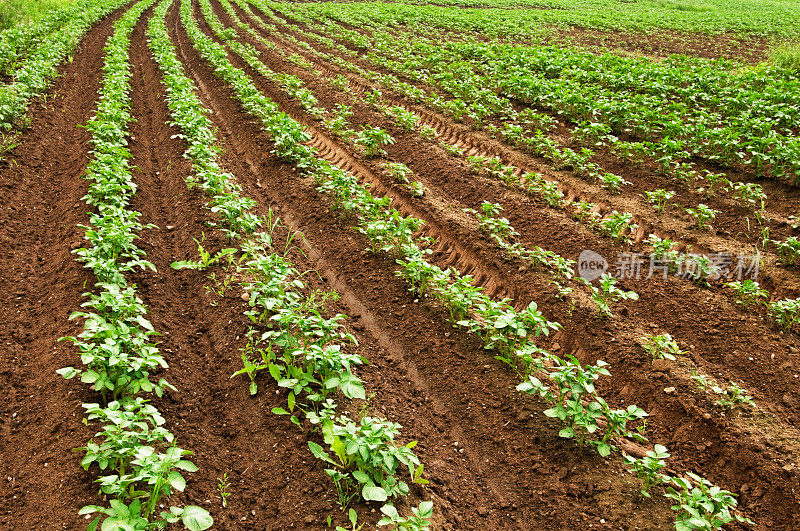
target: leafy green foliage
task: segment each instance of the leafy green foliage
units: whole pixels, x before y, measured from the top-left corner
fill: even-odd
[[[635,292],[622,290],[616,286],[617,279],[611,275],[603,274],[600,278],[599,287],[589,285],[590,292],[590,296],[596,305],[600,316],[603,317],[614,317],[611,311],[610,304],[621,300],[637,300],[638,296]]]
[[[407,468],[411,477],[416,480],[420,479],[417,470],[422,465],[411,450],[416,444],[416,440],[404,446],[397,446],[393,440],[399,433],[400,425],[375,417],[364,417],[357,423],[342,415],[335,419],[324,414],[318,417],[312,417],[313,421],[319,423],[326,443],[329,447],[331,455],[319,445],[310,441],[309,447],[314,455],[335,468],[325,470],[332,477],[337,477],[343,474],[349,475],[359,487],[360,496],[363,500],[383,502],[390,498],[408,494],[408,485],[397,476],[401,465]]]
[[[776,251],[782,263],[786,265],[797,265],[800,261],[800,240],[796,237],[792,236],[781,242],[773,240],[773,244],[775,245]]]
[[[711,531],[735,520],[742,522],[747,520],[730,512],[736,505],[734,494],[714,485],[707,480],[689,471],[687,475],[693,482],[681,477],[672,478],[672,485],[668,487],[666,496],[678,503],[671,508],[681,513],[676,523],[677,531],[698,530],[706,530]]]
[[[667,191],[663,189],[658,189],[654,191],[645,191],[644,194],[649,202],[654,205],[654,209],[658,212],[663,212],[666,206],[666,203],[672,199],[675,195],[675,191]]]
[[[790,330],[794,324],[800,322],[800,299],[787,299],[771,302],[768,305],[769,312],[772,318],[786,330]]]
[[[433,515],[433,503],[429,501],[423,501],[416,507],[412,507],[412,515],[403,518],[392,504],[387,504],[381,507],[381,511],[385,516],[378,521],[378,527],[388,526],[397,531],[427,531],[430,525],[430,521]]]
[[[137,221],[139,214],[127,208],[136,189],[130,173],[126,127],[132,119],[130,114],[128,49],[133,29],[143,12],[154,4],[156,0],[143,0],[135,5],[114,24],[114,32],[108,40],[97,114],[86,127],[92,133],[93,157],[87,168],[86,176],[91,182],[86,200],[97,208],[84,235],[92,247],[77,250],[78,258],[97,275],[99,293],[88,293],[89,300],[81,305],[88,310],[71,315],[84,319],[84,330],[76,337],[67,338],[78,347],[85,369],[63,368],[57,372],[68,379],[80,375],[81,381],[101,393],[104,405],[93,403],[83,404],[87,414],[85,422],[100,421],[102,428],[83,450],[82,466],[86,469],[96,466],[105,474],[97,480],[102,493],[111,498],[108,508],[90,505],[81,509],[80,514],[102,513],[89,524],[89,529],[149,529],[180,521],[189,529],[199,531],[209,528],[214,523],[207,511],[197,506],[178,507],[156,514],[156,507],[163,498],[185,488],[186,482],[180,471],[194,472],[198,467],[184,458],[192,453],[178,447],[158,410],[137,394],[152,392],[161,397],[165,389],[176,390],[163,379],[153,384],[149,374],[168,366],[150,339],[156,333],[146,317],[146,308],[136,294],[135,286],[126,284],[125,273],[136,267],[155,269],[134,244],[138,231],[147,228]]]
[[[685,354],[679,347],[669,334],[664,334],[660,335],[655,335],[643,338],[644,342],[643,346],[646,352],[651,355],[655,359],[661,359],[676,360],[676,356]]]
[[[626,463],[634,474],[643,480],[641,494],[646,497],[651,497],[649,490],[653,486],[668,482],[670,478],[661,472],[666,466],[665,460],[670,457],[666,447],[656,444],[653,450],[648,450],[643,458],[637,459],[628,455],[623,456]]]
[[[696,221],[697,229],[704,230],[709,227],[709,222],[713,220],[719,212],[706,206],[700,202],[695,209],[690,208],[686,209],[686,212],[694,217]]]
[[[380,128],[364,125],[355,137],[355,143],[363,147],[365,156],[371,158],[383,155],[387,153],[382,148],[382,146],[395,143],[395,139],[387,132]]]
[[[759,304],[759,299],[769,297],[769,293],[765,290],[761,288],[757,282],[750,279],[748,279],[741,281],[736,281],[725,284],[734,290],[738,298],[737,302],[745,307],[749,307]]]
[[[616,241],[623,242],[628,240],[627,233],[633,233],[639,227],[633,221],[633,215],[627,212],[621,213],[615,210],[610,213],[608,217],[600,221],[598,225],[601,232],[611,237]]]

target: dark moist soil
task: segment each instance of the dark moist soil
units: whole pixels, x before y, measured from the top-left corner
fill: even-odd
[[[516,378],[473,338],[447,324],[445,311],[426,299],[417,300],[394,274],[393,259],[363,251],[368,243],[292,167],[274,158],[271,142],[192,48],[174,6],[168,16],[169,33],[219,132],[226,167],[236,175],[246,195],[258,200],[261,214],[272,208],[292,228],[306,235],[289,253],[299,270],[316,269],[304,277],[311,289],[336,289],[342,296],[328,311],[345,313],[369,365],[359,370],[371,397],[366,410],[403,424],[402,441],[416,440],[430,486],[412,488],[409,504],[430,498],[436,505],[436,529],[670,529],[673,515],[663,496],[644,501],[618,458],[605,459],[558,436],[558,426],[541,414],[541,406],[515,393]],[[397,140],[389,159],[409,164],[431,190],[426,198],[413,199],[349,146],[332,141],[277,88],[256,75],[256,85],[295,118],[310,126],[326,156],[341,162],[382,193],[391,195],[400,210],[424,218],[441,243],[432,259],[474,274],[492,293],[513,296],[518,306],[536,299],[544,313],[567,328],[542,345],[591,363],[599,357],[611,363],[612,377],[601,380],[602,393],[615,407],[635,402],[649,411],[648,435],[672,450],[670,465],[678,471],[694,470],[738,494],[745,513],[765,529],[793,529],[798,515],[797,472],[783,466],[796,457],[748,432],[749,416],[723,415],[679,378],[677,367],[650,364],[635,342],[640,329],[667,330],[694,353],[692,361],[708,373],[739,380],[778,421],[795,425],[800,419],[796,380],[799,342],[794,334],[778,334],[761,316],[742,312],[716,288],[704,291],[682,281],[623,283],[640,294],[639,302],[621,305],[616,319],[602,322],[580,306],[570,318],[544,277],[507,260],[457,212],[485,200],[502,202],[524,245],[538,244],[571,258],[587,247],[610,257],[623,249],[531,199],[473,174],[442,151],[396,129],[365,106],[356,106],[352,122],[385,126]],[[323,529],[328,515],[343,526],[346,518],[335,503],[335,489],[308,449],[307,440],[317,440],[269,410],[285,404],[285,395],[269,377],[259,378],[259,394],[249,397],[246,377],[228,378],[242,366],[239,353],[247,327],[241,290],[234,286],[219,297],[206,288],[216,286],[206,274],[170,269],[171,261],[196,257],[196,237],[211,251],[228,245],[207,223],[212,220],[200,191],[187,189],[184,180],[192,172],[170,119],[160,74],[148,51],[144,30],[149,10],[134,31],[131,50],[133,73],[131,144],[139,190],[132,206],[159,229],[145,230],[139,243],[159,272],[133,275],[170,367],[161,374],[179,389],[155,401],[182,448],[192,450],[200,471],[187,475],[188,488],[170,502],[199,504],[212,512],[218,529]],[[67,320],[93,282],[70,252],[84,244],[78,224],[86,222],[85,183],[80,177],[88,159],[87,131],[76,127],[93,115],[102,62],[102,47],[111,30],[108,19],[91,31],[74,61],[64,67],[46,107],[32,110],[32,125],[0,173],[0,373],[2,379],[0,480],[7,484],[0,495],[0,526],[17,529],[81,529],[86,524],[76,513],[82,505],[98,502],[95,468],[85,473],[73,448],[84,445],[95,429],[83,426],[81,403],[99,399],[77,381],[63,381],[54,370],[79,361],[73,346],[55,340],[78,331],[80,323]],[[265,63],[304,78],[325,107],[352,102],[264,49]],[[379,517],[377,507],[358,504],[359,520],[371,527]],[[222,507],[216,482],[225,473],[231,485],[227,508]],[[356,415],[361,403],[347,407]],[[230,20],[215,6],[224,23]]]

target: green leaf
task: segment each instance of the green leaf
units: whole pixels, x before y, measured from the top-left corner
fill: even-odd
[[[562,429],[561,429],[559,433],[559,436],[565,438],[571,438],[575,435],[574,431],[571,427],[567,427]]]
[[[328,454],[323,450],[321,446],[309,440],[308,445],[313,455],[317,458],[327,463],[335,466],[339,466],[336,462],[332,460]]]
[[[186,528],[192,531],[203,531],[210,528],[213,524],[213,519],[205,509],[197,506],[187,506],[183,512],[182,521]]]
[[[99,374],[91,370],[86,370],[81,375],[81,382],[89,384],[96,382],[99,378]]]
[[[72,367],[66,367],[56,371],[56,373],[60,375],[66,379],[70,379],[80,374],[81,371]]]
[[[382,502],[387,500],[388,498],[386,491],[381,487],[376,486],[372,485],[364,485],[362,492],[362,498],[366,501],[375,501]]]
[[[611,449],[609,445],[605,443],[600,443],[597,447],[598,452],[602,457],[606,457],[610,455]]]
[[[168,476],[168,480],[171,486],[182,493],[186,486],[186,482],[182,475],[177,471],[171,471]]]
[[[278,365],[274,364],[270,364],[269,367],[269,371],[271,375],[276,381],[280,381],[283,377],[281,369]]]
[[[375,484],[366,473],[360,470],[356,470],[352,472],[352,476],[360,483],[365,484]]]
[[[180,460],[175,463],[174,467],[189,472],[195,472],[199,470],[199,469],[195,464],[190,461],[186,460]]]
[[[292,392],[290,392],[287,399],[288,407],[289,407],[289,411],[293,411],[294,410],[295,402],[295,394]]]
[[[391,504],[386,504],[381,507],[381,512],[391,518],[396,518],[400,515],[399,514],[396,508]]]
[[[114,511],[117,517],[122,518],[127,518],[130,514],[128,507],[121,501],[117,499],[112,499],[109,503],[111,507]]]
[[[285,409],[280,407],[276,407],[271,410],[273,414],[280,415],[290,415],[291,413]]]

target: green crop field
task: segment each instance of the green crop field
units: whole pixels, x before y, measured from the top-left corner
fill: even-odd
[[[599,0],[338,2],[249,0],[8,0],[0,4],[0,448],[0,528],[152,531],[158,529],[442,529],[795,529],[800,513],[800,101],[800,1]]]

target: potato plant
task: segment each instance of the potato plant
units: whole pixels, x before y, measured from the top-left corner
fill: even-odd
[[[673,340],[669,333],[660,335],[655,335],[643,338],[643,346],[646,352],[654,359],[667,359],[675,362],[677,356],[685,354],[679,347],[676,341]]]
[[[600,278],[599,287],[592,286],[588,284],[590,292],[590,296],[598,308],[599,316],[609,318],[614,316],[611,310],[610,303],[622,300],[638,300],[638,294],[632,291],[625,291],[616,287],[617,279],[611,275],[603,274]]]
[[[768,308],[770,316],[781,326],[786,330],[790,330],[796,323],[800,322],[800,299],[786,299],[775,301],[768,303]]]
[[[398,477],[400,467],[405,465],[413,481],[421,481],[421,463],[411,449],[416,445],[416,440],[401,447],[395,444],[394,439],[399,433],[399,424],[389,422],[383,419],[368,416],[355,423],[344,415],[334,419],[324,415],[313,418],[318,422],[330,454],[323,449],[319,444],[309,441],[308,445],[314,456],[335,468],[325,470],[332,477],[342,474],[349,475],[354,481],[347,483],[357,486],[360,498],[366,501],[385,502],[391,498],[408,495],[409,485]]]
[[[673,477],[670,487],[668,485],[666,496],[677,503],[672,508],[680,513],[675,525],[678,531],[719,529],[724,525],[733,521],[745,523],[753,523],[738,515],[733,514],[732,510],[736,505],[735,495],[714,485],[707,480],[691,472],[687,472],[688,479],[681,477]]]
[[[725,284],[735,291],[738,299],[738,303],[747,308],[757,305],[760,303],[759,299],[768,298],[769,294],[766,290],[762,289],[757,282],[750,279],[746,279],[742,281],[736,281]]]
[[[362,493],[371,500],[381,498],[381,493],[395,495],[407,493],[405,483],[397,482],[391,468],[397,466],[396,458],[381,465],[380,444],[390,444],[399,426],[380,419],[362,420],[361,433],[352,438],[351,422],[340,416],[344,426],[334,425],[335,403],[326,395],[336,389],[346,397],[364,398],[363,386],[350,370],[364,360],[341,349],[340,342],[354,342],[354,338],[341,328],[341,316],[324,318],[316,298],[305,298],[298,293],[305,288],[296,272],[283,255],[276,253],[271,233],[255,233],[242,227],[236,227],[243,242],[240,247],[244,256],[240,263],[246,278],[251,279],[245,286],[251,308],[247,313],[255,327],[250,339],[270,346],[252,349],[264,353],[262,360],[269,360],[268,370],[279,385],[290,390],[286,409],[276,408],[275,413],[290,414],[293,421],[300,424],[293,412],[306,400],[312,406],[304,412],[309,420],[329,419],[323,423],[336,440],[362,444],[356,454],[334,453],[350,464],[361,463],[346,480],[340,471],[330,474],[341,494],[347,497],[346,491],[353,482],[363,482]],[[205,59],[215,65],[218,75],[238,88],[237,95],[248,110],[263,120],[273,138],[284,138],[285,142],[276,146],[278,154],[314,173],[321,186],[331,178],[343,179],[342,183],[354,190],[355,183],[344,178],[344,173],[312,157],[312,148],[301,148],[305,134],[297,123],[278,112],[277,107],[256,90],[244,73],[230,65],[223,50],[200,31],[192,17],[189,2],[181,2],[181,17],[190,37]],[[198,148],[193,163],[196,169],[211,168],[211,181],[239,193],[214,164],[217,154],[211,144],[216,135],[193,130],[192,126],[202,114],[197,97],[181,71],[174,67],[174,49],[164,40],[160,65],[176,90],[173,95],[193,104],[187,105],[176,97],[170,104],[173,111],[189,110],[179,123]],[[360,187],[356,198],[341,194],[341,208],[356,209],[374,221],[380,221],[374,215],[389,202],[376,199]],[[421,482],[422,467],[407,447],[396,452],[415,467],[414,481]],[[258,223],[273,229],[275,225],[269,216]],[[150,29],[159,36],[163,21]],[[211,18],[214,14],[207,9],[204,16]],[[212,196],[215,192],[211,187],[208,191]]]
[[[362,146],[366,157],[371,158],[387,155],[386,151],[382,149],[382,146],[395,143],[395,139],[387,132],[380,128],[364,125],[361,130],[356,135],[354,140],[356,144]]]
[[[662,472],[666,466],[666,459],[670,457],[666,447],[656,443],[653,450],[647,451],[644,457],[638,459],[627,455],[623,456],[624,460],[634,474],[642,480],[642,487],[641,492],[643,496],[650,498],[652,494],[648,493],[651,487],[665,483],[671,479]]]
[[[649,202],[654,205],[654,209],[658,212],[662,212],[666,209],[667,202],[671,200],[675,195],[675,191],[667,191],[663,189],[658,189],[654,191],[645,191],[644,194],[648,201]]]
[[[783,241],[777,241],[773,240],[772,242],[775,246],[776,251],[782,264],[787,265],[797,265],[800,261],[800,240],[796,237],[792,236]]]
[[[162,378],[156,384],[150,380],[150,373],[167,367],[166,362],[150,339],[156,332],[145,317],[146,310],[133,285],[128,285],[125,274],[136,267],[155,269],[134,243],[140,230],[153,227],[138,223],[139,214],[129,209],[130,200],[136,190],[130,171],[126,126],[132,119],[130,114],[128,49],[133,29],[143,12],[154,4],[156,0],[144,0],[133,5],[114,25],[114,31],[107,44],[98,111],[86,127],[92,133],[93,157],[87,168],[86,177],[90,182],[87,202],[96,207],[84,234],[92,247],[77,250],[78,259],[92,269],[98,279],[99,293],[88,293],[89,300],[82,305],[90,310],[72,314],[84,320],[84,330],[76,337],[68,338],[79,348],[85,369],[63,368],[57,372],[68,379],[80,375],[81,380],[100,392],[101,403],[84,404],[87,414],[86,422],[99,421],[103,427],[82,450],[85,454],[82,464],[86,469],[96,467],[107,474],[97,480],[102,493],[110,498],[109,507],[87,505],[80,510],[81,516],[100,512],[89,524],[89,530],[117,528],[144,529],[180,521],[190,530],[205,530],[214,523],[207,511],[197,506],[175,507],[157,513],[163,498],[185,488],[186,482],[180,471],[193,472],[198,468],[185,458],[192,453],[178,447],[158,410],[139,395],[152,392],[160,397],[166,389],[178,391]]]
[[[6,54],[4,69],[19,61],[18,65],[12,74],[13,80],[0,93],[0,129],[10,130],[16,122],[25,115],[33,98],[45,92],[52,80],[57,75],[59,65],[71,54],[83,37],[95,23],[126,3],[121,0],[100,0],[98,1],[83,1],[71,7],[67,6],[52,19],[42,21],[39,27],[26,28],[22,26],[16,35],[4,32],[3,39],[7,46],[15,42],[24,49],[26,38],[24,34],[28,32],[32,36],[40,31],[55,30],[48,37],[27,50],[25,54],[13,52]],[[55,27],[63,22],[57,30]]]
[[[684,211],[695,218],[697,228],[701,230],[705,230],[709,227],[709,223],[714,220],[716,216],[719,212],[706,206],[705,204],[699,203],[695,209],[689,208]]]

